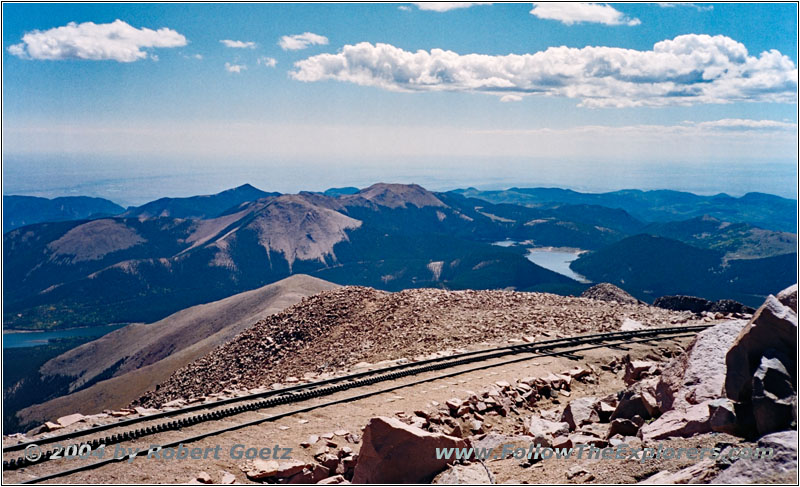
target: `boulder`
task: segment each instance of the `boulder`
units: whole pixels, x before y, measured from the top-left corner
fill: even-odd
[[[761,362],[761,358],[768,349],[773,349],[788,357],[795,357],[797,350],[797,314],[789,307],[784,305],[771,294],[762,306],[758,309],[749,323],[740,333],[726,355],[727,374],[725,380],[725,392],[728,398],[741,402],[749,402],[752,394],[752,379]],[[792,385],[796,391],[796,367],[794,363],[785,364],[790,374]]]
[[[713,400],[709,403],[710,411],[710,427],[712,431],[726,433],[734,435],[738,433],[740,428],[737,423],[735,404],[730,400],[726,398],[721,398]]]
[[[468,445],[464,440],[437,433],[431,433],[404,423],[395,418],[377,417],[370,420],[364,430],[359,457],[353,476],[353,483],[427,483],[454,461],[454,459],[436,459],[436,448],[463,448]]]
[[[662,412],[695,404],[722,396],[726,377],[726,353],[736,340],[741,331],[748,323],[744,320],[731,320],[719,324],[698,333],[685,352],[675,358],[664,368],[655,391],[655,395],[659,408]]]
[[[711,301],[701,298],[691,296],[679,295],[661,296],[654,301],[653,306],[675,311],[688,311],[697,314],[710,310],[713,304]]]
[[[752,386],[752,407],[756,428],[759,436],[789,428],[794,418],[794,412],[796,408],[796,394],[792,381],[791,375],[787,370],[786,364],[792,362],[788,357],[773,349],[768,349],[761,360],[759,367],[754,374]]]
[[[737,460],[729,467],[712,480],[712,484],[767,484],[771,483],[796,484],[797,480],[798,457],[797,455],[798,435],[797,431],[783,431],[764,436],[757,441],[757,448],[772,448],[772,454],[770,458],[742,458]]]
[[[449,467],[435,477],[431,483],[436,484],[456,485],[465,484],[472,485],[493,484],[494,482],[492,477],[485,466],[481,463],[473,463],[469,465],[454,465]]]
[[[689,437],[698,434],[706,433],[711,431],[711,401],[691,406],[684,409],[675,409],[668,411],[650,423],[644,424],[639,431],[639,436],[645,443],[672,437]]]
[[[87,417],[79,413],[75,413],[70,415],[64,416],[57,419],[56,421],[60,426],[65,427],[85,420]]]
[[[608,446],[608,442],[604,439],[596,437],[596,436],[579,433],[576,433],[569,436],[569,440],[570,444],[567,448],[576,446],[581,444],[594,446],[599,448],[603,448]],[[554,445],[554,447],[559,447],[561,446]]]
[[[652,375],[658,370],[659,364],[651,361],[633,360],[626,360],[623,379],[626,385],[630,385],[644,377]]]
[[[549,447],[553,445],[553,438],[560,436],[566,436],[570,430],[570,425],[565,422],[557,422],[544,419],[537,416],[532,416],[527,423],[526,434],[533,437],[534,444],[539,444],[545,447]]]
[[[750,314],[756,311],[752,308],[736,301],[728,299],[723,299],[713,303],[708,311],[712,313],[733,314]]]
[[[330,471],[327,467],[320,465],[313,465],[313,466],[304,468],[301,472],[297,473],[290,478],[288,482],[290,484],[315,484],[329,477]]]
[[[606,438],[609,438],[617,434],[624,436],[635,436],[638,432],[640,425],[636,424],[633,420],[624,418],[617,418],[611,422]]]
[[[286,462],[278,462],[274,460],[269,460],[257,459],[252,462],[252,467],[245,472],[248,478],[255,480],[260,480],[274,477],[282,479],[291,477],[298,473],[302,472],[304,468],[311,468],[313,465],[297,460],[293,460]]]
[[[584,398],[575,399],[569,402],[561,417],[561,422],[566,422],[569,426],[570,430],[574,430],[585,424],[599,422],[600,420],[597,410],[599,399],[594,397],[582,397]]]
[[[609,422],[611,416],[615,410],[618,404],[618,400],[616,395],[611,395],[604,398],[599,401],[597,409],[600,421],[603,422]]]
[[[614,412],[610,415],[610,420],[621,418],[631,419],[635,416],[640,416],[646,420],[659,414],[660,410],[655,397],[656,378],[649,378],[633,384],[623,391]]]
[[[797,313],[797,296],[798,286],[799,285],[795,284],[781,291],[776,297],[782,304],[790,308]]]
[[[671,472],[665,470],[657,473],[640,482],[640,484],[661,485],[699,483],[707,483],[714,478],[719,469],[713,460],[706,459],[675,472]]]

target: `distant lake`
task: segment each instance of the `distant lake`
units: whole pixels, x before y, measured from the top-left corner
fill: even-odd
[[[13,332],[3,333],[3,348],[18,348],[33,347],[47,344],[49,340],[62,338],[85,337],[97,338],[127,325],[121,324],[101,326],[49,331]]]
[[[589,283],[592,282],[583,276],[571,270],[569,266],[571,262],[577,259],[584,251],[580,249],[546,247],[544,248],[529,248],[525,258],[537,265],[575,280],[582,283]],[[525,241],[521,242],[510,240],[494,242],[492,245],[503,247],[510,247],[519,245],[524,246],[532,245],[532,241]]]
[[[582,250],[570,251],[536,248],[530,249],[526,256],[531,262],[547,269],[563,275],[582,283],[587,283],[591,282],[583,276],[572,271],[569,266],[571,262],[577,259],[581,255]]]

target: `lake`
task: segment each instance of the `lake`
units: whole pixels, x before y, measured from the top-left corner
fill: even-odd
[[[577,259],[582,251],[572,251],[556,250],[540,248],[529,249],[529,252],[525,255],[531,262],[547,269],[571,278],[582,283],[590,283],[590,281],[583,276],[571,270],[569,266],[571,262]]]
[[[537,265],[575,280],[582,283],[589,283],[592,282],[583,276],[571,270],[569,266],[571,262],[577,259],[584,250],[568,248],[548,247],[542,247],[538,248],[529,248],[525,258]],[[492,245],[503,247],[522,246],[533,245],[530,240],[520,242],[512,240],[501,241],[493,242]]]
[[[127,325],[121,324],[115,325],[110,325],[94,327],[76,328],[50,331],[14,332],[3,333],[3,348],[17,348],[32,347],[46,344],[49,340],[53,339],[79,337],[86,337],[97,338]]]

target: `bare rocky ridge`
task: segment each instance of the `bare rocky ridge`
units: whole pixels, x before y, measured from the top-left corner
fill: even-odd
[[[511,339],[573,335],[585,333],[619,330],[624,320],[633,320],[648,326],[666,326],[687,321],[689,315],[642,305],[608,303],[603,301],[546,294],[503,291],[450,291],[431,289],[419,289],[390,293],[363,287],[345,287],[304,299],[301,303],[259,322],[213,352],[177,371],[168,379],[136,401],[138,405],[156,406],[178,398],[188,399],[221,391],[226,388],[254,388],[308,373],[320,373],[350,366],[361,361],[375,362],[479,344],[506,343]]]
[[[123,406],[168,377],[177,369],[188,364],[230,340],[242,331],[262,319],[300,301],[304,297],[339,286],[307,275],[298,274],[272,284],[218,301],[187,308],[153,324],[133,324],[78,347],[50,360],[42,366],[41,373],[48,378],[59,375],[74,377],[69,388],[74,391],[109,370],[113,370],[113,377],[99,382],[83,390],[23,409],[18,415],[25,422],[48,419],[75,412],[86,414]]]
[[[446,205],[430,192],[418,185],[414,184],[397,184],[377,183],[354,194],[341,197],[340,199],[348,204],[357,203],[364,200],[377,205],[385,206],[391,208],[406,208],[409,204],[418,208],[429,206],[445,207]]]

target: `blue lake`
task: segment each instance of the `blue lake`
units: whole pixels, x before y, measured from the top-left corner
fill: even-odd
[[[49,340],[53,339],[79,337],[86,337],[97,338],[126,325],[117,324],[95,327],[75,328],[62,330],[34,332],[7,332],[2,335],[3,348],[17,348],[32,347],[46,344]]]

